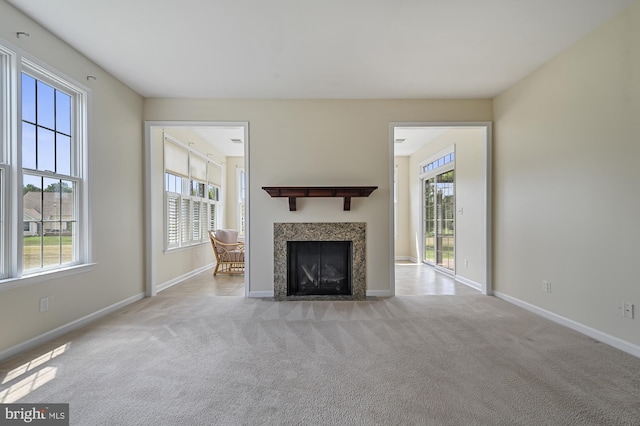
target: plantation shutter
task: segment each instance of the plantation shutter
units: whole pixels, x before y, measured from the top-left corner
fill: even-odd
[[[167,243],[168,247],[175,247],[179,245],[179,201],[180,203],[179,197],[173,196],[168,196],[167,201]]]
[[[188,242],[190,238],[190,215],[191,211],[190,210],[191,205],[190,199],[184,197],[181,201],[180,219],[181,225],[181,235],[182,243]]]
[[[207,206],[210,204],[207,202],[203,202],[202,205],[201,229],[201,239],[204,240],[208,239],[208,235],[207,232],[209,228],[208,227],[209,220],[208,219],[208,210]]]
[[[193,202],[193,212],[192,235],[192,241],[198,241],[201,239],[200,234],[200,224],[201,216],[200,218],[201,210],[201,202]]]

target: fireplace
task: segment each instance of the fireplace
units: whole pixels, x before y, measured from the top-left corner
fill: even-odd
[[[366,300],[366,245],[365,234],[366,224],[358,222],[339,222],[333,223],[313,222],[311,223],[274,223],[274,299],[282,299],[312,297],[331,298],[353,300]],[[309,242],[314,243],[321,242],[340,243],[328,245],[331,252],[337,246],[342,245],[348,247],[345,254],[346,269],[351,271],[344,278],[350,278],[350,284],[340,283],[341,290],[328,290],[328,286],[336,284],[340,274],[331,268],[325,269],[323,286],[327,292],[323,294],[306,293],[310,288],[320,284],[314,273],[322,266],[317,264],[316,270],[312,272],[313,264],[305,265],[308,270],[309,275],[301,268],[303,287],[302,292],[298,289],[291,292],[289,288],[289,264],[291,256],[291,247],[296,242]],[[341,265],[333,265],[333,268],[340,269]]]
[[[287,296],[332,295],[351,295],[351,241],[287,241]]]

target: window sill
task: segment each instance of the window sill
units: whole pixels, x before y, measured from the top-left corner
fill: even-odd
[[[13,289],[27,286],[44,282],[51,280],[64,278],[70,276],[88,272],[92,270],[96,263],[88,263],[86,264],[76,265],[54,270],[27,275],[19,278],[11,278],[0,280],[0,292]]]
[[[186,245],[179,247],[166,248],[163,250],[163,254],[169,254],[177,252],[184,251],[200,247],[204,245],[210,245],[210,241],[208,240],[203,240],[203,241]]]

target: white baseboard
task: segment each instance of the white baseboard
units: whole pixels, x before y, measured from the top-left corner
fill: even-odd
[[[479,291],[483,291],[483,287],[481,284],[474,281],[458,275],[455,275],[455,280],[459,282],[475,289]]]
[[[417,259],[410,256],[396,256],[395,259],[395,261],[406,261],[414,263],[418,263],[418,261]]]
[[[215,263],[210,264],[206,265],[197,269],[172,279],[164,283],[157,285],[156,291],[159,292],[179,283],[198,274],[214,267]]]
[[[630,354],[636,357],[640,358],[640,346],[631,343],[626,341],[572,320],[561,316],[518,299],[496,291],[492,294],[501,299],[518,306],[552,321],[567,327],[611,346]]]
[[[108,315],[128,305],[138,301],[144,298],[144,292],[133,296],[78,319],[16,345],[0,352],[0,361],[4,360],[17,354],[34,348],[74,330],[75,330]]]
[[[393,293],[389,290],[367,290],[366,292],[366,296],[375,297],[391,297]]]
[[[250,291],[248,297],[251,298],[269,298],[274,297],[274,291]]]

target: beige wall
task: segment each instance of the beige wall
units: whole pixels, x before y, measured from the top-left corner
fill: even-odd
[[[90,91],[89,144],[89,199],[90,219],[93,235],[93,257],[96,264],[89,272],[0,292],[0,352],[32,338],[131,297],[140,296],[144,290],[143,276],[144,254],[143,189],[142,98],[5,2],[0,2],[0,37],[22,49],[37,59],[85,85]],[[50,309],[44,313],[39,312],[39,300],[43,297],[52,297]],[[29,32],[31,36],[17,39],[15,35],[19,31]],[[87,81],[87,75],[97,76],[96,80]]]
[[[409,172],[409,156],[394,157],[394,165],[398,171],[398,198],[396,216],[397,233],[396,233],[394,246],[396,259],[401,260],[416,260],[412,253],[410,246],[411,242],[409,227],[410,221]]]
[[[249,152],[250,240],[251,267],[250,272],[250,292],[273,292],[273,222],[335,221],[354,221],[367,223],[368,287],[370,291],[386,292],[390,290],[391,257],[390,226],[390,195],[389,123],[395,121],[491,121],[492,105],[490,100],[283,100],[203,100],[147,99],[145,103],[145,120],[193,120],[248,121],[250,128]],[[375,185],[379,187],[369,198],[357,198],[352,201],[352,211],[343,212],[341,199],[299,199],[297,212],[289,212],[286,199],[272,199],[260,187],[275,185]]]
[[[640,2],[637,1],[626,11],[571,47],[559,56],[495,99],[494,188],[494,283],[497,291],[636,345],[640,344],[638,309],[640,305],[640,287],[637,273],[640,200],[638,188],[640,181]],[[636,305],[636,320],[621,317],[619,306],[623,300]],[[541,280],[551,280],[551,294],[541,291]]]
[[[486,244],[485,238],[486,220],[484,196],[486,192],[485,169],[485,135],[487,131],[483,128],[474,127],[472,128],[458,128],[448,130],[426,145],[410,157],[409,163],[410,213],[410,224],[409,229],[410,239],[414,242],[411,247],[411,257],[418,259],[418,245],[421,240],[420,222],[422,205],[421,190],[421,182],[418,176],[419,164],[451,146],[455,146],[455,168],[456,229],[455,240],[456,264],[456,275],[467,279],[481,287],[485,284]],[[465,258],[468,262],[466,267],[464,262]]]
[[[244,157],[226,157],[226,181],[224,198],[225,202],[225,215],[222,227],[230,229],[239,229],[238,219],[237,215],[238,213],[237,194],[238,189],[237,182],[237,169],[241,169],[244,168]]]

